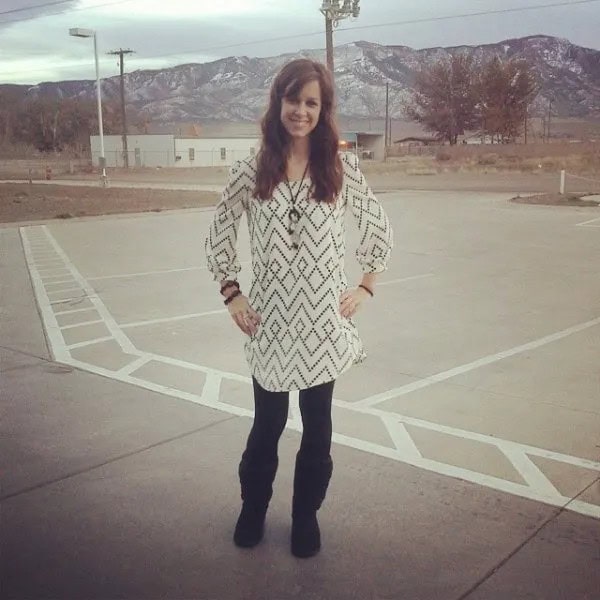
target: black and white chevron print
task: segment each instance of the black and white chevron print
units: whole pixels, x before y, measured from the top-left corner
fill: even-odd
[[[347,288],[344,261],[346,249],[346,215],[349,209],[357,222],[360,235],[356,256],[364,272],[377,273],[385,270],[392,248],[392,230],[387,215],[367,184],[354,154],[341,153],[345,182],[336,204],[321,203],[309,198],[310,180],[305,181],[298,195],[300,246],[295,250],[287,230],[291,196],[285,183],[279,184],[269,202],[252,198],[256,173],[256,160],[251,157],[232,166],[229,180],[215,214],[205,245],[208,267],[216,280],[235,279],[240,269],[236,250],[239,225],[242,214],[247,216],[251,245],[253,281],[248,297],[251,305],[263,318],[256,334],[245,341],[245,352],[252,373],[262,387],[272,391],[287,391],[303,389],[335,379],[353,364],[366,358],[354,321],[343,318],[339,311],[339,297]],[[291,186],[295,195],[299,186],[297,182]]]

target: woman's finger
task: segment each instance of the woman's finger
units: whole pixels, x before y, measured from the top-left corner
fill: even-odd
[[[238,326],[244,333],[248,335],[250,334],[248,326],[245,321],[243,313],[237,313],[233,315],[234,320]]]
[[[255,323],[259,324],[261,321],[261,317],[254,309],[250,308],[248,310],[249,315],[251,316]]]
[[[254,335],[256,332],[258,328],[258,324],[257,320],[252,314],[248,313],[245,320],[248,325],[251,334]]]

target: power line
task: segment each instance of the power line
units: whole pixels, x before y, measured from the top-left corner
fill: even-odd
[[[557,2],[549,4],[476,12],[425,18],[352,27],[339,28],[335,31],[353,31],[393,26],[398,26],[457,19],[481,16],[534,10],[600,2],[600,0],[575,0],[571,2]],[[187,54],[199,54],[215,50],[219,50],[266,43],[317,36],[321,36],[324,32],[320,31],[315,32],[290,35],[238,43],[201,48],[193,51],[185,51],[161,55],[151,55],[146,58],[162,58]]]
[[[587,4],[600,2],[600,0],[574,0],[570,2],[558,2],[514,8],[500,9],[434,17],[376,24],[354,27],[338,28],[337,31],[353,31],[392,26],[399,26],[441,21],[510,13]],[[195,55],[218,50],[229,49],[267,43],[318,36],[322,36],[323,30],[315,32],[282,36],[265,39],[202,48],[165,54],[144,56],[144,59],[168,58],[174,56]],[[69,69],[80,64],[57,65],[54,69]],[[97,6],[106,6],[128,2],[133,0],[121,0]],[[48,72],[48,69],[31,70],[27,69],[28,73]],[[8,72],[8,75],[21,74],[22,71]],[[76,11],[85,9],[72,9]]]
[[[354,27],[343,28],[339,28],[338,31],[358,30],[391,26],[416,24],[428,22],[432,22],[471,17],[530,11],[534,10],[561,7],[594,3],[600,0],[574,0],[570,2],[559,2],[537,5],[532,5],[524,7],[502,9],[498,9],[438,17],[434,17],[394,22]]]
[[[3,11],[0,11],[0,15],[11,14],[30,10],[37,9],[54,6],[62,4],[72,3],[75,0],[60,0],[52,2],[47,2],[42,4],[25,6],[25,7],[16,8]]]
[[[569,2],[563,1],[522,7],[490,10],[437,17],[429,17],[420,19],[391,22],[354,27],[338,28],[337,31],[365,30],[365,29],[433,22],[478,16],[522,12],[541,9],[581,5],[599,2],[600,0],[573,0]],[[322,35],[322,31],[314,32],[260,40],[249,42],[209,48],[203,50],[220,49],[290,39],[296,39],[304,37],[311,37],[317,35]],[[60,14],[67,14],[71,12],[95,9],[130,2],[135,0],[114,0],[114,1],[96,5],[69,9]],[[14,23],[39,18],[34,16],[6,21],[0,21],[0,24],[7,23]],[[61,2],[55,2],[27,7],[29,9],[63,3],[70,0],[61,0]],[[13,11],[0,12],[0,16],[7,13],[26,9],[13,9]]]
[[[59,14],[68,14],[74,12],[76,12],[117,5],[133,1],[135,0],[113,0],[113,1],[95,5],[73,8],[63,11]],[[61,1],[52,2],[9,10],[0,12],[0,16],[13,13],[58,5],[74,1],[72,0],[59,0]],[[0,21],[0,25],[16,23],[54,15],[43,14],[41,15],[36,15],[15,19],[4,20]]]

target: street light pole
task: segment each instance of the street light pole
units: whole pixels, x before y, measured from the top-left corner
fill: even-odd
[[[103,186],[107,186],[106,164],[104,144],[102,109],[101,90],[99,68],[99,64],[97,44],[97,35],[95,30],[76,28],[70,28],[69,34],[74,37],[93,38],[95,62],[96,84],[97,107],[99,128],[100,146],[100,154],[99,161],[102,171],[101,182]]]
[[[102,108],[101,89],[99,69],[99,62],[97,44],[97,35],[94,30],[93,38],[95,61],[96,83],[97,106],[99,127],[100,147],[100,162],[102,169],[102,182],[105,187],[107,181],[106,172],[106,164],[104,142]]]

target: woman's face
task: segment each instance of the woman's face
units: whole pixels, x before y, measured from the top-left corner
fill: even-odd
[[[290,136],[294,138],[300,138],[308,136],[314,130],[318,123],[321,110],[321,92],[319,82],[315,80],[308,83],[301,89],[297,97],[293,98],[283,97],[281,107],[281,122]]]

